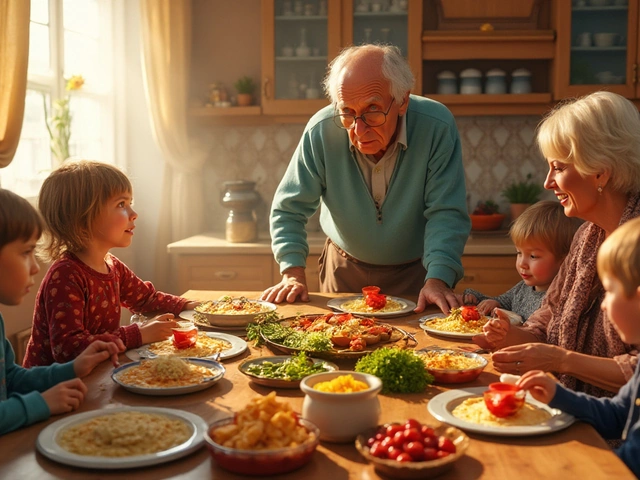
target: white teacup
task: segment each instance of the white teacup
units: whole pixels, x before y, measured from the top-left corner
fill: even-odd
[[[583,32],[578,35],[576,41],[576,45],[582,47],[588,47],[592,46],[592,36],[590,32]]]
[[[604,32],[599,33],[595,33],[593,36],[594,44],[599,47],[610,47],[615,45],[618,43],[620,36],[615,33]]]

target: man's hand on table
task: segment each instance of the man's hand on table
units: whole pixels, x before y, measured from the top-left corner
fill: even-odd
[[[299,297],[301,301],[308,302],[309,298],[306,280],[305,269],[302,267],[291,267],[283,272],[283,276],[282,281],[278,284],[265,290],[261,296],[260,300],[271,302],[278,304],[284,302],[293,303]]]
[[[418,299],[417,306],[414,310],[415,313],[419,313],[423,312],[428,304],[436,304],[447,316],[452,308],[456,308],[460,306],[459,300],[450,287],[443,281],[439,279],[431,278],[426,281],[425,284],[421,290]]]

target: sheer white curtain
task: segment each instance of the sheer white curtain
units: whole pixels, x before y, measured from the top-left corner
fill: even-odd
[[[204,208],[202,169],[207,153],[188,138],[187,127],[188,85],[191,48],[191,0],[140,0],[143,63],[145,87],[151,115],[154,136],[166,160],[162,189],[162,201],[160,207],[160,220],[156,250],[156,286],[166,291],[170,290],[170,261],[166,248],[168,243],[202,232]]]

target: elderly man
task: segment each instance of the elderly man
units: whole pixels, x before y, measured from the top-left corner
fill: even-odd
[[[321,205],[320,224],[328,238],[320,259],[320,283],[322,292],[359,292],[364,285],[378,285],[385,294],[418,297],[416,312],[422,312],[427,304],[436,304],[444,313],[460,305],[452,289],[463,273],[460,259],[471,226],[466,207],[466,194],[459,136],[453,116],[442,104],[409,94],[415,78],[397,46],[364,45],[346,48],[332,63],[324,87],[333,104],[322,109],[311,118],[274,197],[271,213],[272,247],[283,277],[280,283],[265,290],[261,299],[277,302],[309,301],[304,268],[308,251],[305,228],[307,220]]]

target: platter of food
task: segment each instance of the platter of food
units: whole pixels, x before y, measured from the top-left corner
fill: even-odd
[[[524,405],[518,412],[511,416],[503,418],[496,417],[486,407],[483,396],[488,387],[475,387],[463,389],[450,390],[437,395],[428,402],[428,410],[438,420],[466,431],[483,434],[501,436],[530,436],[546,434],[567,428],[575,421],[574,417],[559,410],[551,408],[543,403],[537,401],[527,394]]]
[[[320,358],[337,359],[350,358],[357,359],[380,347],[391,346],[402,341],[415,341],[414,337],[398,327],[379,322],[373,318],[358,316],[348,313],[317,314],[301,315],[280,320],[249,325],[248,337],[259,342],[264,342],[271,348],[281,353],[292,354],[304,351]]]
[[[96,469],[126,469],[161,464],[185,456],[201,447],[208,427],[207,423],[197,415],[181,410],[153,407],[118,407],[85,412],[65,417],[45,427],[38,436],[36,446],[38,451],[52,460],[71,466]]]
[[[174,356],[162,356],[151,359],[145,359],[120,366],[113,371],[111,377],[114,382],[129,391],[139,394],[155,396],[165,396],[186,394],[206,389],[218,382],[225,374],[225,367],[217,361],[207,359],[189,358],[182,358]]]
[[[231,332],[238,334],[238,332],[246,332],[246,324],[237,326],[229,325],[212,325],[204,314],[199,313],[194,310],[184,310],[178,315],[181,319],[193,322],[199,329],[206,331],[219,331],[219,330]]]
[[[173,342],[172,338],[159,342],[144,345],[137,349],[127,350],[126,355],[132,360],[137,361],[143,358],[152,358],[162,355],[175,355],[181,357],[204,358],[209,358],[219,355],[220,360],[231,358],[241,354],[248,349],[247,342],[235,335],[222,333],[210,332],[199,332],[195,346],[181,349],[176,348]]]
[[[256,315],[274,312],[277,308],[275,304],[259,300],[254,300],[243,297],[238,297],[224,296],[219,299],[214,301],[206,301],[195,307],[194,311],[197,315],[199,324],[203,324],[207,320],[210,326],[221,328],[245,328],[249,323],[254,321]]]
[[[416,303],[406,299],[381,294],[379,287],[369,286],[371,287],[364,287],[362,295],[355,295],[351,296],[334,298],[328,301],[327,306],[337,311],[365,316],[373,316],[381,318],[386,318],[397,317],[411,314],[416,307]]]
[[[474,336],[482,333],[482,327],[490,318],[479,314],[475,307],[466,307],[454,308],[448,316],[440,313],[423,316],[419,320],[420,327],[428,333],[434,335],[451,338],[460,339],[470,339]]]
[[[462,351],[458,350],[441,348],[425,348],[415,352],[423,361],[427,370],[434,378],[435,382],[442,383],[461,383],[473,381],[480,375],[488,363],[487,359],[476,353]]]
[[[302,378],[316,373],[329,372],[338,370],[338,366],[333,363],[319,359],[307,357],[303,351],[295,355],[270,356],[247,359],[238,366],[239,371],[249,377],[254,383],[268,387],[277,388],[286,388],[295,389],[299,388]]]

